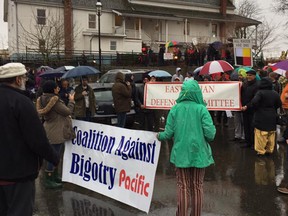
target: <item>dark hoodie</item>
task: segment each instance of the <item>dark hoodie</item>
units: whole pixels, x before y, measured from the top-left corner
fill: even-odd
[[[279,94],[275,91],[271,89],[273,89],[273,85],[271,80],[272,79],[264,77],[260,82],[259,89],[257,93],[248,106],[247,105],[248,109],[254,108],[255,112],[254,117],[254,127],[262,131],[275,131],[276,129],[276,125],[277,109],[282,105]]]

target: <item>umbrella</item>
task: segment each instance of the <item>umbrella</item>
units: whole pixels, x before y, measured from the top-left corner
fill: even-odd
[[[247,77],[247,73],[246,72],[252,69],[253,70],[252,68],[248,67],[240,67],[234,70],[238,72],[237,73],[242,75],[242,77],[246,78]],[[258,73],[256,73],[256,80],[261,80],[261,79]],[[234,72],[231,74],[232,75]]]
[[[193,75],[198,75],[201,70],[203,67],[204,66],[199,66],[201,67],[197,67],[193,72]]]
[[[275,63],[271,64],[267,64],[269,65],[263,67],[263,70],[267,70],[269,71],[270,69],[270,73],[272,71],[280,75],[285,76],[286,74],[286,70],[278,68],[275,66],[277,64]]]
[[[273,66],[280,69],[287,71],[288,71],[288,60],[284,60],[284,61],[279,62],[274,65]]]
[[[63,79],[77,77],[91,75],[96,75],[100,73],[101,73],[101,72],[93,67],[89,66],[78,66],[74,68],[65,73],[62,77]]]
[[[39,71],[43,68],[46,70],[44,71],[48,70],[52,70],[54,69],[48,66],[41,66],[37,68],[37,71]]]
[[[57,68],[56,67],[55,71],[60,72],[64,72],[64,73],[76,67],[72,66],[62,66]]]
[[[218,50],[222,47],[223,43],[220,41],[216,41],[211,44],[216,50]]]
[[[57,70],[50,68],[52,69],[48,69],[44,71],[44,72],[39,75],[41,78],[59,78],[63,76],[64,72],[59,71],[55,71]]]
[[[244,70],[245,72],[251,70],[252,68],[251,67],[241,66],[236,68],[235,67],[235,71],[239,72],[239,70]]]
[[[166,71],[162,70],[154,70],[156,71],[152,71],[149,73],[148,74],[151,78],[151,76],[160,77],[171,77],[172,75]]]
[[[206,75],[216,73],[222,72],[226,72],[234,70],[233,66],[231,65],[227,62],[223,60],[216,60],[208,62],[203,66],[203,67],[200,72],[199,75]]]
[[[175,46],[179,43],[177,41],[173,40],[172,41],[168,41],[165,45],[167,47]]]

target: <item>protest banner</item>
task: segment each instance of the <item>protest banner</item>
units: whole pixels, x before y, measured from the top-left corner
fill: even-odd
[[[206,102],[208,110],[213,110],[224,111],[228,110],[233,111],[240,111],[241,109],[240,92],[241,82],[226,81],[224,82],[199,82],[199,85],[202,90],[204,101]],[[149,83],[145,85],[145,91],[144,104],[147,109],[169,109],[176,104],[176,100],[178,97],[182,87],[182,83],[168,82],[156,82],[154,83]]]
[[[247,66],[252,67],[253,65],[252,46],[252,40],[248,39],[233,39],[234,55],[235,65],[240,66]]]
[[[74,191],[63,191],[63,197],[64,211],[65,215],[70,216],[68,215],[75,216],[115,216],[117,215],[134,216],[136,215],[131,212],[129,212],[129,209],[126,210],[116,206],[112,201],[108,203],[106,198],[104,201],[103,197],[99,196],[98,197],[85,195]]]
[[[76,134],[76,138],[70,141],[65,143],[65,149],[63,163],[63,172],[62,181],[69,182],[81,186],[110,197],[126,204],[132,206],[148,213],[150,206],[153,192],[155,175],[158,162],[161,143],[156,138],[156,133],[146,131],[132,130],[83,121],[73,120],[73,128]]]

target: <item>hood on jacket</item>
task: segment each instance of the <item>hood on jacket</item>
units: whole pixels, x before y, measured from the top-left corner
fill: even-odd
[[[184,82],[182,86],[182,89],[178,98],[175,102],[179,103],[183,101],[192,101],[198,103],[196,104],[201,104],[205,106],[206,106],[205,101],[204,103],[202,91],[197,81],[193,80],[188,80]]]
[[[53,107],[59,99],[59,97],[58,96],[54,94],[50,94],[44,93],[42,96],[37,99],[36,104],[36,108],[39,115],[44,115],[48,113]]]
[[[260,82],[259,89],[263,89],[272,90],[273,86],[272,80],[270,79],[271,78],[265,77],[261,79]]]
[[[125,82],[125,75],[123,73],[119,72],[118,72],[115,77],[115,82]]]

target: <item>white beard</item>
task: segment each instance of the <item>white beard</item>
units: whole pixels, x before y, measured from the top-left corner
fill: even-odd
[[[21,82],[21,86],[19,88],[22,90],[26,90],[26,85],[25,87],[26,82],[22,80]]]

